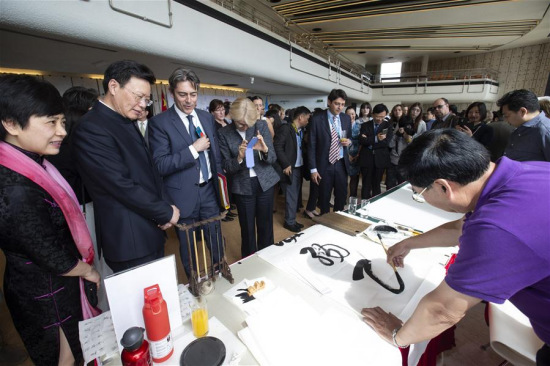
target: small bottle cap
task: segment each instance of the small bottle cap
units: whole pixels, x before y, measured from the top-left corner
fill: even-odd
[[[127,329],[124,334],[120,342],[124,349],[131,351],[138,349],[142,345],[144,338],[144,333],[145,329],[140,327],[132,327]]]

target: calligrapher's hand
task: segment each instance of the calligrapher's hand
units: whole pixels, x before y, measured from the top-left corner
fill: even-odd
[[[401,320],[391,313],[387,313],[379,307],[373,308],[363,308],[361,312],[363,316],[363,321],[373,328],[380,337],[389,343],[393,345],[392,333],[395,328],[400,327],[403,323]]]
[[[268,152],[268,148],[265,142],[263,137],[260,133],[260,131],[258,131],[256,138],[257,136],[258,140],[256,144],[255,144],[253,148],[254,150],[258,150],[263,152],[266,153]]]
[[[238,151],[238,156],[239,160],[243,160],[245,157],[245,153],[247,146],[248,142],[247,140],[243,140],[239,146]]]
[[[283,173],[288,176],[290,176],[292,174],[292,170],[291,166],[289,166],[283,170]]]
[[[410,248],[408,246],[408,240],[410,239],[406,239],[388,248],[387,257],[387,261],[390,265],[392,263],[398,267],[404,267],[404,257],[410,252]]]

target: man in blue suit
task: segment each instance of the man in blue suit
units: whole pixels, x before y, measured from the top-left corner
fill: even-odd
[[[180,211],[180,223],[188,224],[218,216],[220,212],[217,175],[221,170],[221,161],[213,117],[210,113],[196,109],[200,80],[192,70],[177,68],[169,78],[169,87],[174,99],[174,106],[151,119],[149,127],[149,141],[155,164],[161,175],[168,193]],[[180,254],[186,273],[190,274],[190,254],[188,249],[187,234],[183,231],[177,230],[180,243]],[[219,242],[207,243],[216,264],[224,253]],[[217,225],[209,224],[204,232],[205,239],[216,238]],[[197,234],[197,239],[201,237],[200,230]],[[193,249],[193,243],[188,244]]]
[[[330,196],[334,188],[334,211],[340,211],[344,209],[347,196],[347,180],[349,169],[349,161],[348,148],[351,144],[351,140],[347,138],[351,132],[351,118],[343,112],[346,104],[347,96],[342,89],[333,89],[328,96],[328,109],[314,114],[310,126],[308,151],[311,179],[315,184],[319,185],[319,195],[321,214],[328,213],[330,208]]]

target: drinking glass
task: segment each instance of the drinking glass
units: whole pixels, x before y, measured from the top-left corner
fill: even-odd
[[[192,327],[193,333],[196,338],[199,338],[207,335],[209,330],[208,317],[208,313],[206,300],[203,296],[199,298],[197,298],[195,303],[191,303],[191,307],[192,313],[191,317]]]
[[[341,130],[340,141],[341,142],[343,142],[347,140],[347,130]]]
[[[357,204],[358,200],[357,197],[350,197],[349,199],[348,212],[354,216],[357,208]]]
[[[368,199],[362,199],[361,202],[360,206],[361,208],[361,216],[362,218],[366,218],[368,215],[368,207],[369,203],[370,203]]]

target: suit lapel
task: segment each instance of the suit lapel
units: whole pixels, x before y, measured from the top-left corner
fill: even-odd
[[[170,115],[170,121],[178,132],[181,134],[187,144],[190,145],[193,143],[192,139],[190,135],[186,129],[184,123],[175,110],[175,106],[172,106],[169,111]]]

